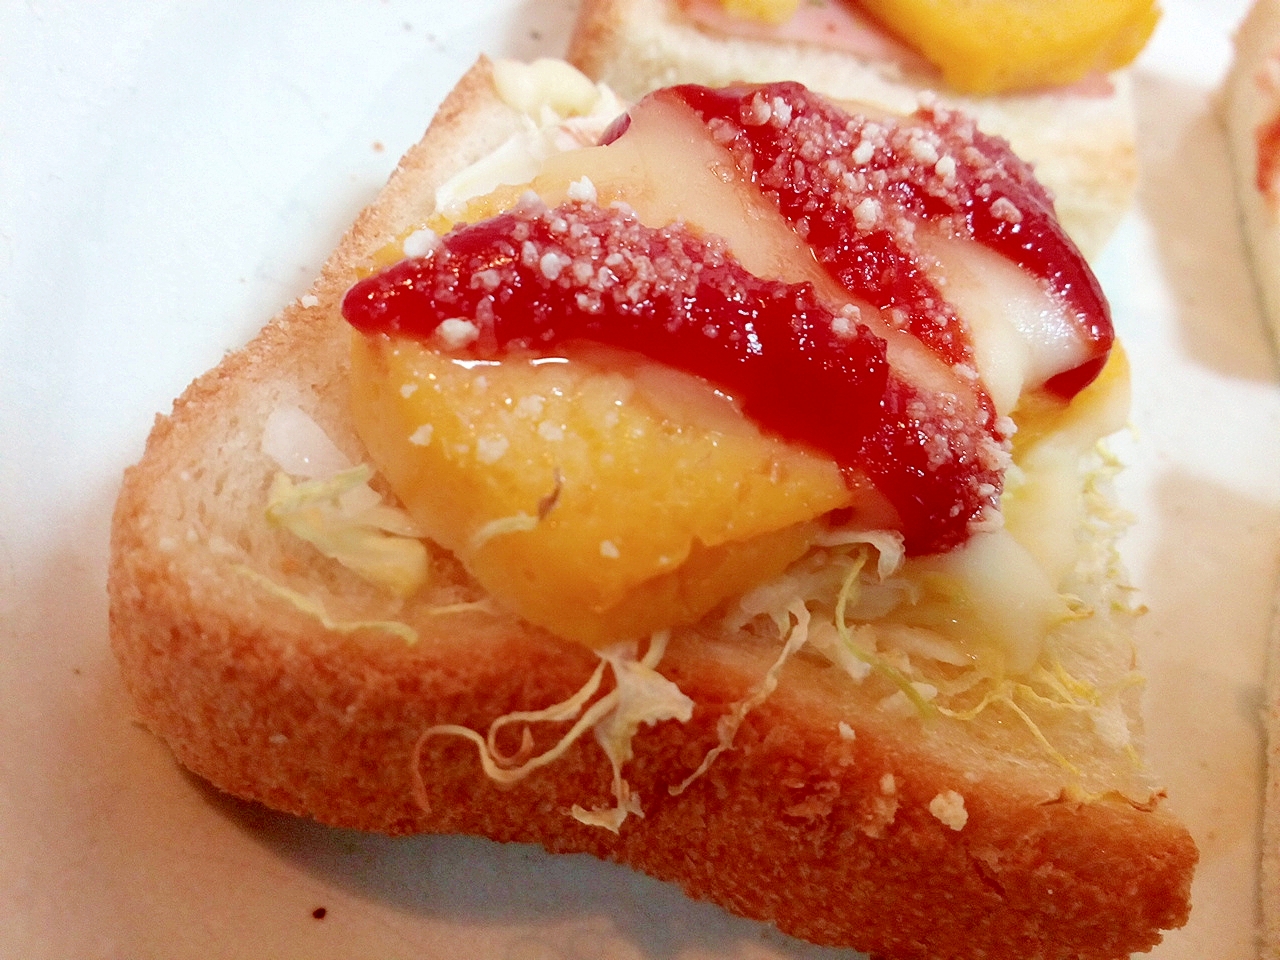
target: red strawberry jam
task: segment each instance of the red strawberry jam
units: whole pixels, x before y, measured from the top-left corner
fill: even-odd
[[[728,148],[741,170],[771,198],[845,289],[868,299],[950,363],[966,362],[971,356],[963,325],[924,270],[914,238],[915,225],[924,220],[947,232],[980,242],[1042,280],[1066,305],[1093,349],[1082,367],[1062,372],[1046,386],[1068,399],[1093,380],[1104,366],[1113,335],[1108,305],[1092,272],[1058,222],[1049,195],[1004,141],[979,132],[970,117],[936,107],[922,108],[909,124],[850,115],[795,83],[715,89],[693,85],[674,87],[658,95],[676,96],[702,116],[715,140]]]
[[[697,374],[742,397],[745,413],[776,431],[825,449],[841,462],[853,461],[865,436],[877,424],[889,374],[884,342],[862,325],[837,316],[817,301],[810,284],[788,284],[754,277],[724,252],[721,242],[696,237],[685,227],[647,228],[626,212],[577,201],[552,209],[535,202],[448,235],[432,257],[405,260],[353,287],[344,300],[343,313],[356,329],[427,339],[450,318],[474,318],[478,354],[554,351],[566,342],[585,340],[640,352],[649,358]],[[836,432],[824,421],[830,416],[841,424]]]
[[[1277,176],[1280,172],[1280,116],[1258,126],[1255,134],[1257,154],[1257,161],[1255,177],[1255,185],[1258,191],[1270,201],[1274,202],[1277,189]]]
[[[1104,361],[1111,334],[1106,308],[1089,271],[1053,219],[1049,198],[1001,142],[979,136],[966,122],[940,112],[908,125],[847,116],[793,83],[726,91],[684,86],[653,95],[678,98],[702,117],[710,136],[727,148],[738,168],[772,199],[825,267],[853,297],[880,309],[880,322],[907,332],[938,358],[931,373],[896,367],[884,338],[903,335],[863,322],[857,310],[823,302],[809,283],[792,284],[753,276],[732,257],[723,242],[678,224],[659,229],[645,226],[626,208],[573,200],[553,209],[532,200],[488,221],[455,229],[429,254],[402,262],[353,286],[343,304],[344,317],[359,331],[437,340],[446,351],[488,359],[511,351],[559,354],[578,340],[627,349],[705,378],[738,398],[746,414],[781,437],[823,450],[842,466],[853,483],[866,477],[896,510],[909,553],[944,551],[962,542],[998,499],[1009,454],[991,404],[974,374],[967,328],[930,279],[913,238],[914,224],[927,218],[954,234],[986,243],[1040,278],[1071,306],[1095,349],[1087,363],[1058,377],[1053,387],[1069,393],[1085,385]],[[627,136],[625,117],[606,134],[605,143]]]

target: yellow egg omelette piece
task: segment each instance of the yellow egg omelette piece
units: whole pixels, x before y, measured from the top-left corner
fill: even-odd
[[[1152,33],[1160,16],[1156,0],[856,0],[855,5],[868,13],[886,29],[937,66],[948,86],[962,93],[987,94],[1071,85],[1096,71],[1108,71],[1124,67],[1138,55]],[[785,22],[800,6],[793,0],[722,0],[727,13],[771,23]]]
[[[531,622],[594,648],[698,619],[723,601],[777,574],[808,550],[826,512],[851,503],[851,493],[834,461],[762,434],[729,400],[691,376],[613,353],[572,360],[511,356],[499,361],[458,361],[412,339],[355,335],[352,349],[353,415],[371,456],[409,512],[433,540],[454,552],[489,594]]]

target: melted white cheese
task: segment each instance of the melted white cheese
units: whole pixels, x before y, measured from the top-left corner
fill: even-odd
[[[460,212],[467,201],[490,192],[502,185],[516,186],[528,183],[537,175],[546,159],[559,153],[598,142],[608,125],[625,111],[625,106],[607,85],[595,83],[567,63],[556,60],[538,60],[528,64],[503,59],[494,63],[494,85],[502,101],[523,114],[527,125],[486,156],[446,180],[436,191],[436,211],[450,217]]]
[[[976,656],[989,656],[993,647],[1001,652],[1003,672],[1013,675],[1024,675],[1038,659],[1044,635],[1070,613],[1056,583],[1029,550],[1006,528],[975,534],[961,546],[947,553],[917,560],[908,568],[914,577],[944,577],[957,598],[963,602],[964,623],[943,624],[940,631],[973,648]]]
[[[1024,390],[1037,388],[1054,375],[1076,367],[1088,358],[1089,347],[1073,314],[1038,279],[983,245],[966,239],[947,238],[921,229],[916,237],[931,260],[930,275],[966,323],[973,348],[977,370],[999,414],[1010,414]]]

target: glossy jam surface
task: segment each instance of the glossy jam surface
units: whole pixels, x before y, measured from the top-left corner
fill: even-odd
[[[1255,175],[1255,185],[1259,192],[1271,202],[1275,202],[1280,181],[1280,116],[1260,125],[1255,132],[1257,160]]]
[[[555,208],[531,204],[450,234],[431,259],[406,260],[352,288],[343,313],[356,329],[428,339],[441,334],[441,324],[453,318],[475,318],[463,334],[479,356],[521,351],[553,351],[579,339],[630,350],[706,378],[741,399],[746,414],[777,431],[829,451],[836,460],[849,462],[878,418],[889,375],[884,343],[856,321],[837,316],[817,302],[810,287],[754,278],[715,243],[697,238],[683,227],[647,228],[625,212],[572,201]]]
[[[813,249],[816,256],[850,292],[865,297],[945,359],[955,363],[970,359],[963,325],[926,272],[913,234],[921,222],[986,246],[1042,280],[1071,311],[1092,348],[1086,371],[1065,371],[1062,385],[1068,397],[1078,391],[1102,368],[1112,337],[1109,307],[1094,276],[1058,222],[1049,195],[1004,141],[981,133],[964,114],[937,109],[922,109],[910,124],[848,114],[795,83],[717,90],[691,85],[673,88],[665,95],[677,96],[703,117],[716,141],[728,147],[740,166],[777,205]]]

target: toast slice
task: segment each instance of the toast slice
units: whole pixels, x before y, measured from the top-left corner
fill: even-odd
[[[1099,253],[1131,203],[1137,175],[1129,78],[1123,70],[1067,88],[985,96],[967,96],[946,89],[935,74],[897,61],[881,60],[805,40],[777,40],[764,36],[726,36],[709,31],[686,16],[678,0],[583,0],[566,58],[589,76],[609,84],[621,96],[633,100],[655,88],[685,82],[721,86],[738,81],[761,82],[792,79],[831,97],[875,105],[898,114],[912,111],[925,91],[935,92],[943,102],[972,114],[986,132],[1006,138],[1019,156],[1032,163],[1038,179],[1054,194],[1059,220],[1088,257]]]
[[[688,893],[812,942],[850,946],[889,958],[1119,958],[1149,947],[1186,920],[1196,847],[1141,764],[1141,731],[1129,623],[1134,614],[1111,552],[1116,517],[1105,496],[1105,470],[1087,477],[1092,511],[1080,540],[1085,556],[1068,583],[1086,612],[1054,635],[1052,658],[1017,682],[1027,689],[963,714],[916,709],[887,666],[856,681],[808,648],[781,656],[793,638],[762,617],[719,611],[628,657],[611,652],[615,675],[642,675],[679,688],[672,707],[635,724],[617,775],[618,747],[597,723],[596,737],[562,738],[575,712],[547,709],[573,700],[606,660],[496,607],[450,553],[431,549],[425,586],[401,599],[372,584],[266,517],[282,462],[367,460],[350,414],[351,331],[340,315],[340,300],[382,248],[420,226],[446,192],[546,116],[545,101],[503,91],[493,65],[482,59],[457,85],[424,135],[341,242],[307,296],[283,309],[254,340],[198,379],[156,423],[141,461],[125,475],[114,517],[109,584],[111,641],[141,717],[185,766],[226,792],[329,824],[391,834],[457,832],[594,854],[681,885]],[[497,730],[495,756],[555,756],[514,783],[501,762],[484,767],[460,728],[483,732],[499,720],[524,722],[528,743]]]
[[[1272,0],[1257,0],[1236,30],[1234,60],[1225,82],[1222,104],[1245,243],[1262,311],[1275,342],[1280,346],[1280,5]],[[1266,714],[1268,772],[1264,815],[1261,896],[1263,956],[1266,960],[1280,960],[1280,632],[1273,631],[1268,672]]]

